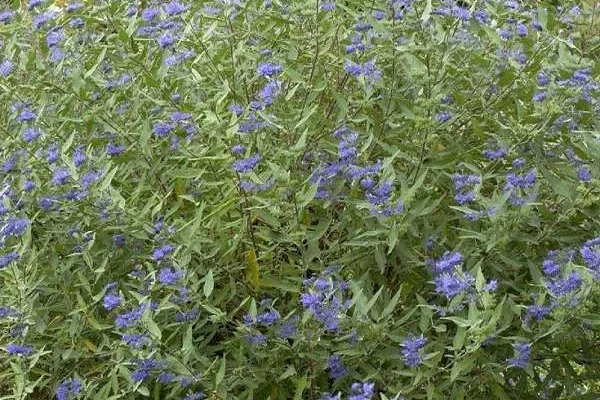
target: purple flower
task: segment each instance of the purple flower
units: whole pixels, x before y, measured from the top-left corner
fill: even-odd
[[[10,23],[13,19],[15,15],[15,12],[11,10],[2,10],[4,11],[0,11],[0,22],[6,24]]]
[[[585,263],[587,268],[593,273],[596,280],[600,280],[600,237],[586,241],[580,249],[580,253]]]
[[[12,343],[11,343],[6,346],[6,351],[8,355],[14,356],[14,355],[26,357],[32,354],[33,352],[33,347],[27,345],[23,345]]]
[[[182,323],[185,322],[194,320],[200,315],[200,311],[194,308],[194,309],[181,313],[176,314],[175,317],[176,322]]]
[[[509,358],[507,361],[510,367],[524,368],[528,367],[531,350],[532,343],[519,342],[512,345],[515,351],[515,355],[513,358]]]
[[[34,141],[39,138],[42,134],[43,132],[40,128],[28,127],[24,130],[24,131],[22,135],[22,139],[27,142],[30,143]]]
[[[86,155],[84,151],[81,147],[77,147],[72,157],[73,162],[74,164],[77,168],[84,164],[86,160]]]
[[[0,235],[5,236],[21,236],[30,225],[30,220],[26,218],[9,218],[0,229]]]
[[[281,90],[282,82],[278,80],[271,80],[259,91],[258,95],[261,100],[265,106],[269,106],[273,103],[274,99],[278,96]]]
[[[8,253],[1,256],[0,257],[0,269],[2,269],[6,267],[11,262],[19,260],[20,256],[19,255],[16,251],[12,251]]]
[[[359,21],[354,24],[354,30],[358,32],[365,32],[372,29],[373,28],[372,24],[367,21]]]
[[[231,104],[228,108],[230,112],[234,113],[237,117],[241,116],[242,115],[244,111],[244,107],[238,104]]]
[[[484,10],[476,10],[474,13],[474,19],[479,23],[483,25],[487,24],[490,21],[488,13]]]
[[[113,236],[113,244],[117,247],[124,247],[126,243],[126,239],[124,235],[120,234],[118,234]]]
[[[335,354],[328,357],[327,362],[327,368],[329,371],[329,376],[335,380],[340,379],[347,375],[348,371],[344,364],[341,356],[339,355]]]
[[[548,289],[554,296],[559,297],[563,297],[575,291],[581,287],[582,283],[582,279],[577,272],[572,272],[569,276],[565,278],[555,278],[551,281],[547,281],[546,285]]]
[[[281,324],[278,330],[279,336],[284,339],[292,338],[296,336],[298,329],[297,323],[300,319],[298,315],[293,315],[289,320],[282,323]]]
[[[246,173],[251,171],[257,166],[261,159],[259,154],[256,154],[246,159],[236,160],[233,164],[233,170],[238,173]]]
[[[422,335],[420,336],[411,336],[406,339],[402,344],[403,349],[402,352],[403,358],[405,365],[411,367],[415,367],[422,363],[422,359],[420,354],[420,350],[424,347],[427,342],[427,338]]]
[[[0,76],[5,77],[5,78],[9,76],[13,70],[14,68],[14,64],[9,59],[2,61],[0,64]]]
[[[483,150],[482,154],[487,158],[490,160],[495,161],[505,158],[509,151],[505,148],[499,148],[494,150],[492,149],[487,149]]]
[[[169,32],[165,32],[157,39],[158,45],[159,43],[160,48],[164,49],[172,46],[175,41],[175,36],[173,35]]]
[[[526,37],[528,34],[528,30],[527,26],[522,23],[518,23],[520,24],[517,24],[516,29],[518,36],[522,37]]]
[[[129,328],[139,323],[141,319],[146,308],[147,307],[143,304],[136,309],[129,311],[120,314],[115,317],[115,325],[119,328]]]
[[[265,326],[269,326],[273,325],[276,321],[280,319],[280,314],[275,310],[270,310],[272,311],[267,311],[263,313],[258,314],[256,317],[256,323]]]
[[[504,29],[500,29],[499,27],[498,32],[499,35],[503,40],[507,40],[513,37],[513,32],[510,30]]]
[[[53,175],[51,181],[54,186],[59,186],[65,184],[66,180],[71,177],[71,175],[70,171],[66,168],[57,168],[53,173]]]
[[[486,285],[484,289],[485,291],[489,292],[493,292],[497,290],[497,280],[490,280]]]
[[[36,114],[28,108],[24,107],[21,111],[19,115],[16,120],[19,122],[29,122],[33,121],[36,117]]]
[[[109,156],[118,156],[123,153],[126,149],[127,148],[123,145],[115,145],[114,143],[110,142],[109,142],[106,147],[106,151]]]
[[[375,65],[374,60],[370,60],[362,64],[357,64],[350,60],[345,60],[344,65],[344,69],[351,77],[357,78],[364,77],[366,81],[372,82],[381,80],[381,72]]]
[[[444,295],[447,299],[451,299],[455,296],[466,291],[470,286],[472,278],[467,272],[464,278],[455,273],[452,274],[444,273],[435,278],[436,289],[435,289],[438,294]]]
[[[141,16],[144,21],[148,22],[153,20],[160,14],[160,10],[156,8],[147,8],[142,11]]]
[[[536,305],[532,305],[527,307],[527,314],[529,318],[534,318],[539,321],[543,320],[544,318],[550,314],[551,308],[549,307]]]
[[[179,123],[183,121],[190,120],[192,117],[190,113],[185,113],[178,111],[173,111],[170,116],[171,120],[175,123]]]
[[[78,29],[83,27],[84,26],[84,22],[82,18],[77,17],[70,20],[69,24],[71,28]]]
[[[164,5],[166,14],[172,16],[181,14],[185,12],[189,9],[189,5],[184,5],[176,1],[171,1]]]
[[[436,119],[438,122],[443,123],[448,121],[452,118],[452,114],[448,112],[441,112],[437,114]]]
[[[169,267],[164,267],[166,268],[161,268],[158,279],[161,284],[166,285],[172,285],[177,283],[181,279],[185,276],[185,270],[175,270]]]
[[[587,165],[584,165],[577,168],[577,175],[580,181],[585,182],[591,182],[592,180],[592,175],[590,169]]]
[[[67,4],[66,8],[65,8],[67,12],[72,12],[76,11],[80,9],[84,6],[84,4],[80,2],[72,2],[68,4]]]
[[[348,398],[348,400],[370,400],[374,395],[374,383],[369,382],[359,383],[361,382],[356,382],[351,385],[351,394]]]
[[[122,335],[122,339],[127,345],[129,347],[133,349],[139,349],[149,343],[150,339],[147,334],[132,334],[126,333]]]
[[[534,93],[533,98],[532,98],[534,102],[541,102],[545,101],[547,97],[547,93],[544,91],[538,91]]]
[[[120,306],[120,305],[122,301],[121,297],[117,294],[112,292],[108,292],[103,298],[103,307],[108,311],[110,311]]]
[[[32,25],[34,29],[34,30],[38,30],[45,25],[51,20],[55,18],[58,13],[54,10],[49,10],[38,14],[33,18]]]
[[[283,71],[283,66],[280,64],[269,62],[260,62],[257,68],[257,72],[259,76],[268,77],[273,77],[273,76],[281,74]]]
[[[69,378],[64,380],[63,380],[56,390],[56,396],[57,400],[68,400],[74,396],[80,393],[83,389],[81,381],[77,378]]]
[[[159,261],[163,260],[166,256],[174,251],[174,246],[170,245],[167,244],[158,248],[153,251],[153,255],[152,256],[155,261]]]
[[[380,205],[386,203],[390,199],[392,192],[392,183],[389,181],[385,181],[380,184],[369,192],[365,196],[368,202],[372,205]]]
[[[328,12],[332,11],[336,8],[336,4],[335,1],[324,1],[320,6],[321,10]]]
[[[30,11],[34,9],[40,5],[42,4],[42,0],[30,0],[28,3],[28,10]]]
[[[47,45],[50,49],[56,46],[61,43],[65,36],[64,31],[61,29],[56,29],[58,30],[53,30],[48,33],[46,37]]]
[[[176,53],[165,58],[164,61],[165,66],[169,67],[173,67],[177,66],[188,59],[194,56],[195,55],[195,51],[186,51],[182,52]]]
[[[153,126],[153,132],[156,136],[160,137],[164,137],[170,133],[172,132],[175,127],[175,125],[170,123],[156,122],[155,122]]]

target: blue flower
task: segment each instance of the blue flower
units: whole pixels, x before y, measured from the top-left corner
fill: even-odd
[[[519,342],[512,345],[515,352],[515,356],[507,360],[510,367],[523,368],[528,367],[531,350],[532,343]]]
[[[194,320],[200,315],[200,311],[196,309],[191,310],[175,314],[175,321],[181,323]]]
[[[448,112],[441,112],[437,114],[436,119],[438,122],[443,123],[448,121],[452,118],[452,114]]]
[[[122,300],[121,298],[118,294],[110,292],[103,297],[103,307],[108,311],[110,311],[116,308],[121,305]]]
[[[245,159],[240,160],[236,160],[233,164],[233,170],[238,173],[245,173],[249,172],[255,168],[259,163],[261,158],[258,153],[250,157]]]
[[[158,279],[161,284],[166,285],[172,285],[177,283],[181,279],[185,276],[185,270],[175,270],[169,267],[164,267],[166,268],[161,268]]]
[[[324,1],[320,6],[321,10],[328,12],[332,11],[336,8],[336,4],[335,1]]]
[[[174,246],[170,245],[167,244],[158,248],[153,251],[153,255],[152,256],[155,261],[159,261],[163,260],[166,256],[174,251]]]
[[[344,364],[341,356],[339,355],[335,354],[328,357],[327,362],[327,368],[329,371],[329,376],[335,380],[340,379],[347,375],[348,371]]]
[[[527,314],[530,319],[532,317],[539,321],[543,319],[550,314],[551,308],[549,307],[536,305],[532,305],[527,307]]]
[[[140,321],[146,308],[147,307],[143,304],[136,309],[120,314],[115,317],[115,325],[119,328],[128,328],[138,324]]]
[[[452,274],[444,273],[435,278],[436,289],[435,289],[437,293],[445,296],[450,299],[459,294],[464,292],[469,289],[473,279],[468,273],[464,273],[465,277],[462,277],[455,273]]]
[[[12,262],[15,261],[19,260],[20,256],[19,255],[16,251],[12,251],[8,253],[0,256],[0,269],[2,269]]]
[[[116,145],[111,142],[109,142],[106,147],[106,151],[109,156],[117,156],[123,153],[126,149],[127,148],[123,145]]]
[[[505,148],[499,148],[497,149],[487,149],[483,150],[482,154],[487,158],[490,160],[495,161],[505,158],[509,151]]]
[[[156,8],[147,8],[142,11],[141,16],[144,21],[148,22],[155,19],[160,13],[160,10]]]
[[[591,182],[593,178],[590,169],[587,165],[583,165],[577,168],[577,175],[580,181],[585,182]]]
[[[11,343],[6,346],[6,351],[8,355],[14,356],[14,355],[26,357],[32,354],[33,352],[33,347],[27,345],[23,345],[12,343]]]
[[[147,334],[132,334],[126,333],[122,335],[122,339],[127,345],[128,346],[133,349],[137,349],[141,348],[147,344],[148,344],[149,340],[150,340]]]
[[[53,175],[51,181],[54,186],[59,186],[65,184],[66,180],[71,177],[71,175],[70,171],[66,168],[57,168],[53,173]]]
[[[80,9],[84,6],[84,4],[80,2],[69,2],[71,3],[67,4],[65,8],[68,13],[76,11]]]
[[[411,336],[404,341],[401,346],[403,347],[402,354],[405,365],[409,367],[415,367],[422,363],[422,358],[420,352],[427,342],[427,338],[426,339],[423,335],[419,336]]]
[[[549,291],[555,296],[559,297],[563,297],[579,289],[582,285],[582,280],[578,273],[573,271],[565,278],[554,278],[553,280],[545,282]]]
[[[0,22],[7,24],[11,22],[14,19],[15,13],[13,10],[4,10],[0,12]]]
[[[75,166],[75,167],[79,167],[85,163],[86,159],[86,155],[84,150],[80,147],[77,147],[72,157],[73,162]]]
[[[260,62],[257,68],[257,72],[259,76],[268,77],[273,77],[273,76],[281,74],[283,71],[283,66],[280,64],[269,62]]]
[[[189,9],[189,5],[184,5],[176,1],[171,1],[164,5],[166,14],[171,16],[178,15],[183,13]]]
[[[69,378],[64,380],[63,380],[56,390],[56,396],[57,400],[68,400],[72,398],[81,392],[83,388],[81,381],[77,378]]]
[[[201,399],[205,397],[204,393],[200,391],[201,392],[193,392],[185,396],[182,400],[197,400]]]
[[[463,257],[461,253],[457,251],[451,252],[447,251],[438,259],[433,261],[432,269],[436,274],[447,273],[451,272],[458,266],[463,262]]]
[[[0,76],[7,78],[12,72],[14,68],[14,64],[9,60],[5,60],[0,63]]]
[[[374,395],[374,383],[369,382],[359,383],[361,382],[356,382],[351,385],[351,390],[352,394],[348,398],[348,400],[370,400]]]
[[[157,39],[158,45],[159,43],[160,48],[164,49],[170,47],[174,44],[175,40],[175,36],[169,32],[165,32]]]
[[[0,234],[3,236],[21,236],[30,225],[30,220],[26,218],[9,218],[0,229]]]

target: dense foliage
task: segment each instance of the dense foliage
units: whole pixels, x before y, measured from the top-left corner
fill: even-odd
[[[341,0],[89,1],[85,3],[13,0],[0,11],[0,158],[0,399],[370,399],[597,399],[600,388],[600,7],[595,1],[561,3],[502,0]]]

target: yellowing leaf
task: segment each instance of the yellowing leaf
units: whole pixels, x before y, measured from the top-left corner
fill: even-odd
[[[90,341],[84,338],[83,343],[89,352],[95,353],[97,350],[97,346],[93,343]]]
[[[246,278],[248,282],[255,290],[259,288],[260,285],[259,268],[255,251],[253,249],[246,252]]]

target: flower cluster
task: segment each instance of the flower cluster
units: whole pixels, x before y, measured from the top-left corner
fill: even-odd
[[[351,300],[346,298],[346,293],[349,288],[347,282],[338,279],[334,273],[337,268],[333,267],[329,267],[319,275],[306,279],[303,283],[305,290],[300,297],[300,302],[303,308],[311,312],[315,319],[321,323],[324,331],[334,332],[338,331],[340,322],[346,311],[352,304]]]

